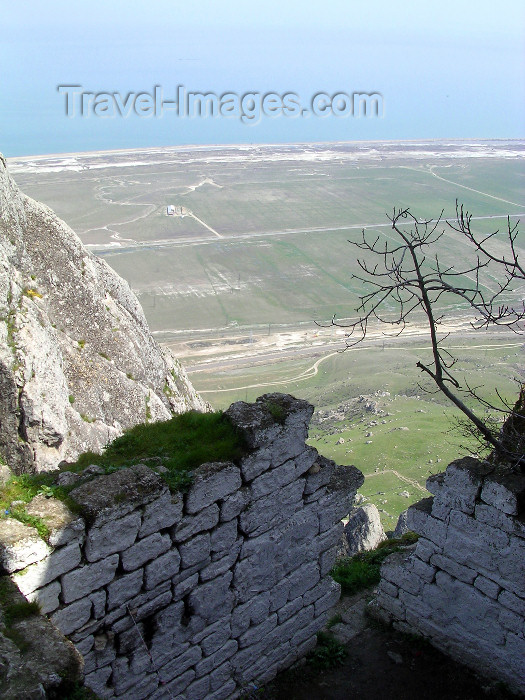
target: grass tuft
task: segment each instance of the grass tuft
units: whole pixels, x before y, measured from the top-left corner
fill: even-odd
[[[343,664],[347,653],[345,646],[334,637],[331,633],[323,632],[317,633],[317,645],[313,651],[308,655],[307,660],[308,664],[313,668],[320,671],[331,669]]]
[[[341,558],[335,565],[331,572],[332,578],[341,585],[343,594],[351,595],[369,587],[378,584],[380,580],[380,567],[385,558],[402,547],[412,544],[417,541],[417,534],[409,532],[399,538],[386,540],[379,544],[376,549],[360,553],[352,557]]]
[[[275,422],[281,424],[279,425],[284,425],[286,419],[287,413],[284,407],[278,403],[273,401],[266,401],[265,405]]]
[[[240,459],[245,452],[244,442],[231,423],[222,412],[210,413],[202,413],[191,411],[176,416],[167,421],[143,424],[131,428],[110,444],[101,456],[91,452],[81,456],[75,465],[68,466],[68,470],[79,471],[94,463],[104,468],[108,472],[157,458],[168,471],[160,475],[173,490],[186,490],[191,482],[191,471],[204,462],[233,461]]]

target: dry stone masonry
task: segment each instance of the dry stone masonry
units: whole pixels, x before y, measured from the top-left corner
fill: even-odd
[[[1,562],[26,598],[39,601],[43,610],[84,657],[85,683],[102,698],[213,700],[237,697],[248,684],[265,682],[316,646],[316,633],[322,628],[341,591],[329,575],[342,532],[341,519],[348,514],[363,476],[356,468],[337,466],[304,444],[313,407],[288,395],[266,395],[253,404],[236,403],[226,412],[245,437],[250,450],[239,463],[207,463],[195,470],[193,483],[187,495],[172,494],[156,472],[144,464],[98,476],[72,490],[71,496],[81,508],[82,517],[71,513],[62,502],[37,496],[28,510],[46,521],[51,532],[48,542],[41,540],[34,529],[11,519],[0,520]]]
[[[427,489],[435,495],[409,508],[407,515],[407,526],[421,536],[412,551],[395,553],[385,560],[381,570],[381,581],[373,607],[375,612],[401,629],[422,634],[447,653],[484,674],[505,681],[514,692],[525,693],[525,474],[499,474],[493,467],[472,458],[465,458],[450,464],[445,472],[428,478]]]

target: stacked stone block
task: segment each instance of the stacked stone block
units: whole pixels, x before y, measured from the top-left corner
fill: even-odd
[[[234,403],[227,413],[245,437],[250,451],[239,463],[210,463],[197,468],[188,494],[172,494],[156,472],[144,464],[97,477],[73,490],[71,496],[81,506],[82,517],[73,515],[61,502],[39,496],[30,504],[29,511],[45,519],[51,532],[48,544],[41,540],[34,529],[10,519],[0,522],[0,552],[3,564],[26,597],[40,602],[42,609],[84,656],[85,683],[101,697],[209,700],[236,697],[250,684],[264,683],[311,650],[341,590],[329,576],[342,530],[341,519],[348,513],[363,476],[355,467],[339,467],[304,444],[313,407],[290,396],[266,395],[253,404]],[[275,420],[269,407],[278,407],[280,420]]]
[[[422,634],[447,653],[484,674],[504,681],[516,692],[525,693],[525,474],[499,473],[491,466],[470,457],[449,464],[446,472],[428,478],[427,489],[435,495],[416,504],[408,510],[408,527],[421,535],[412,552],[395,553],[385,560],[381,570],[381,581],[373,608],[375,612],[401,629]]]

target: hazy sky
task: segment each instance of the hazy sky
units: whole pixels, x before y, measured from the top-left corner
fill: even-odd
[[[86,2],[28,0],[16,3],[0,0],[2,39],[0,46],[0,150],[9,155],[196,143],[230,143],[439,138],[516,138],[525,136],[525,3],[521,0],[398,2],[391,0],[313,0],[255,0],[132,1],[93,0]],[[160,84],[167,99],[173,98],[178,84],[193,92],[296,93],[305,105],[314,93],[378,92],[384,97],[383,118],[263,116],[255,126],[230,117],[182,119],[167,113],[160,117],[68,118],[65,114],[65,98],[56,91],[60,84],[79,84],[87,92],[150,92]]]

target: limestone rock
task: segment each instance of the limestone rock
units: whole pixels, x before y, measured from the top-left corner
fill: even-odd
[[[190,409],[207,410],[207,404],[197,395],[181,366],[153,340],[141,308],[129,285],[98,258],[88,252],[74,232],[47,207],[23,195],[7,172],[5,160],[0,157],[0,453],[16,472],[54,469],[63,460],[71,461],[87,450],[97,451],[126,428],[148,420],[167,420],[172,414]]]
[[[40,537],[36,529],[11,518],[0,519],[0,568],[9,573],[20,570],[45,558],[51,550]]]
[[[379,512],[375,505],[371,504],[366,504],[358,508],[352,510],[349,515],[349,521],[345,527],[342,542],[343,553],[348,556],[352,556],[362,551],[367,551],[375,548],[378,544],[386,539],[386,536],[381,523]]]
[[[398,520],[393,534],[393,538],[400,538],[405,534],[410,531],[407,522],[407,510],[406,510],[399,514]]]

